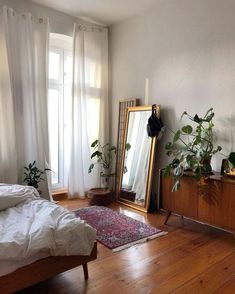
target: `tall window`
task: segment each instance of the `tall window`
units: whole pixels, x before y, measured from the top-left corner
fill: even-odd
[[[49,78],[48,101],[49,132],[50,152],[52,175],[52,183],[53,189],[65,188],[67,186],[69,157],[71,130],[71,99],[72,77],[72,38],[67,36],[56,34],[50,34],[49,70]]]

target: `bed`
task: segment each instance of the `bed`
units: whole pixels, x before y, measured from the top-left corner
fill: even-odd
[[[39,197],[37,191],[31,187],[16,185],[6,185],[0,184],[0,287],[1,293],[11,293],[29,286],[49,278],[57,274],[78,266],[83,265],[85,279],[88,279],[88,274],[87,263],[97,258],[96,231],[83,221],[77,218],[73,214],[62,207]]]

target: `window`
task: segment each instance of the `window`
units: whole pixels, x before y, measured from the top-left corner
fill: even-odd
[[[67,36],[56,34],[50,34],[49,70],[48,108],[49,141],[52,176],[52,185],[53,189],[58,189],[67,187],[68,173],[68,168],[70,147],[71,127],[71,100],[72,78],[72,38]]]

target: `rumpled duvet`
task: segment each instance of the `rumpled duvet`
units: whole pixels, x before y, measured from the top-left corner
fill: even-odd
[[[20,186],[21,191],[21,195],[24,195],[23,189],[29,189],[28,193],[25,193],[25,199],[15,206],[0,211],[0,276],[10,272],[22,266],[33,262],[38,259],[51,256],[86,255],[90,254],[94,244],[96,236],[96,231],[80,219],[75,217],[74,214],[60,206],[39,197],[37,191],[33,188]],[[14,184],[9,191],[17,190]],[[9,193],[10,197],[14,197],[14,193]]]

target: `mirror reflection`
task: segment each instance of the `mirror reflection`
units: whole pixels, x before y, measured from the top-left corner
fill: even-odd
[[[125,150],[124,154],[123,165],[123,171],[120,190],[119,199],[128,202],[130,202],[143,207],[146,207],[147,199],[151,195],[148,195],[148,187],[147,187],[150,168],[150,158],[152,142],[152,138],[148,137],[146,129],[148,119],[151,115],[151,110],[145,106],[148,110],[135,110],[139,107],[134,107],[135,111],[131,111],[131,107],[128,111],[126,130]]]

